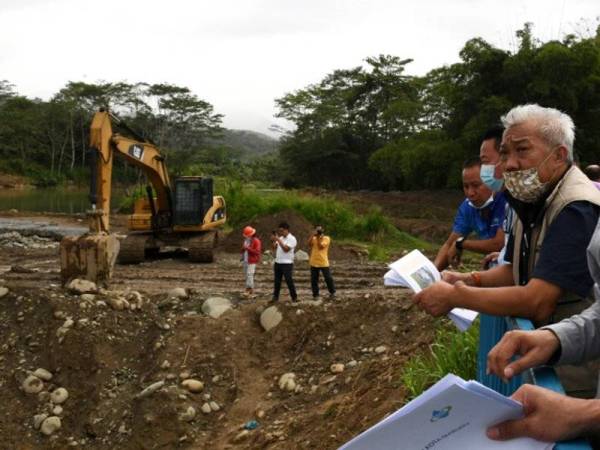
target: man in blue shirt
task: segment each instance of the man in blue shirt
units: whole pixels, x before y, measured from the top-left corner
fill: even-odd
[[[439,251],[434,261],[435,266],[441,271],[450,265],[459,263],[461,253],[464,249],[484,254],[500,251],[504,245],[504,233],[502,227],[505,215],[505,209],[506,201],[503,194],[499,193],[495,194],[482,182],[480,175],[481,159],[475,156],[464,163],[462,172],[463,188],[466,198],[459,207],[455,219],[452,232]],[[479,238],[477,239],[467,239],[472,232]]]

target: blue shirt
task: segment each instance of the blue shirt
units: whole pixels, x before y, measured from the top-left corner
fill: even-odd
[[[586,260],[586,250],[596,227],[600,214],[600,207],[585,201],[576,201],[567,205],[556,217],[548,229],[540,250],[538,261],[534,267],[531,277],[541,279],[558,286],[565,290],[583,297],[589,295],[593,283]],[[509,239],[505,259],[511,263],[514,246],[514,232]],[[520,284],[526,284],[527,280],[520,280]]]
[[[466,198],[459,207],[454,222],[453,231],[465,237],[473,232],[481,239],[490,239],[496,236],[498,229],[502,227],[505,218],[506,200],[503,193],[495,194],[493,201],[488,205],[482,209],[478,209],[471,205]]]

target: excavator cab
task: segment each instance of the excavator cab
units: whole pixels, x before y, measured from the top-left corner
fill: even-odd
[[[174,214],[173,225],[189,226],[202,224],[206,214],[213,205],[213,182],[212,178],[195,177],[181,177],[175,180],[174,201]]]

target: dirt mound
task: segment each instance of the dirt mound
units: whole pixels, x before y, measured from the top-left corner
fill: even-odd
[[[296,238],[298,242],[297,250],[302,250],[310,254],[307,241],[314,231],[314,225],[295,211],[288,210],[273,214],[262,216],[252,221],[248,224],[257,230],[257,235],[261,239],[263,246],[263,251],[270,248],[270,238],[272,231],[277,229],[278,225],[282,222],[287,222],[290,227],[290,231]],[[346,245],[339,245],[333,238],[329,254],[331,260],[340,259],[348,259],[356,258],[361,254],[360,250]],[[222,243],[222,249],[229,253],[239,253],[242,243],[242,231],[246,224],[235,229],[226,237]],[[328,224],[321,224],[326,228]]]
[[[9,416],[0,426],[0,439],[7,448],[66,448],[73,445],[96,449],[205,448],[291,448],[334,449],[403,404],[406,396],[397,379],[404,361],[417,349],[429,345],[433,332],[432,319],[412,307],[411,302],[382,295],[347,297],[335,303],[316,305],[308,303],[295,307],[286,302],[278,306],[284,321],[266,334],[258,323],[259,304],[240,303],[222,317],[216,320],[199,313],[205,297],[193,289],[189,298],[181,301],[163,295],[145,296],[140,310],[114,310],[100,302],[111,294],[100,294],[91,302],[57,287],[42,289],[12,289],[0,304],[1,331],[6,341],[0,365],[4,377],[0,399]],[[63,386],[70,393],[59,414],[63,427],[49,438],[33,428],[33,415],[50,412],[55,407],[41,394],[27,394],[19,388],[27,374],[41,366],[54,374],[52,380],[44,383],[44,393]],[[281,390],[277,381],[282,374],[293,372],[298,388],[291,392]],[[190,393],[180,384],[184,376],[203,381],[201,393]],[[254,419],[259,427],[240,436],[241,426]],[[140,396],[142,390],[160,381],[161,385],[150,395]],[[346,364],[343,374],[331,374],[331,364]],[[202,412],[203,404],[216,403],[211,412]],[[189,420],[183,418],[191,406],[196,414]],[[65,333],[60,331],[70,319],[73,323]]]

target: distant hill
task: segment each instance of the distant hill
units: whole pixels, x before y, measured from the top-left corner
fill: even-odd
[[[265,134],[248,130],[243,130],[225,129],[221,138],[210,140],[211,145],[223,145],[241,151],[243,160],[251,160],[265,155],[277,151],[279,145],[279,141]]]

